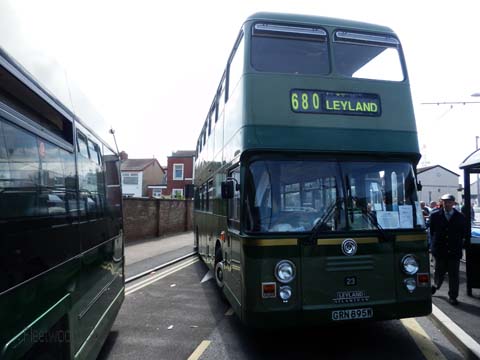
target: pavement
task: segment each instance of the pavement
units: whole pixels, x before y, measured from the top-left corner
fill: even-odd
[[[430,316],[433,321],[440,329],[456,346],[463,354],[466,359],[480,359],[480,289],[472,288],[472,296],[467,296],[466,279],[466,265],[463,259],[460,264],[460,284],[459,295],[457,299],[460,303],[456,306],[452,305],[448,302],[448,273],[446,276],[441,288],[437,289],[436,293],[432,297],[432,313]],[[431,262],[431,275],[433,280],[433,262]]]
[[[460,266],[460,289],[458,298],[459,304],[455,307],[448,302],[448,273],[442,285],[432,297],[432,313],[430,317],[443,333],[463,354],[466,359],[480,359],[480,289],[472,288],[472,296],[467,296],[466,281],[466,263],[462,260]],[[174,259],[193,251],[193,233],[189,232],[178,235],[152,239],[142,242],[126,244],[125,251],[128,272],[127,277]],[[433,279],[433,262],[431,262],[431,275]]]
[[[190,253],[193,252],[194,237],[193,232],[185,232],[183,233],[132,242],[125,243],[125,257],[126,261],[125,276],[127,279],[157,266],[168,262]]]

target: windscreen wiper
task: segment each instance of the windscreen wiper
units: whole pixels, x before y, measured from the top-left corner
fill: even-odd
[[[307,241],[308,244],[313,244],[316,237],[318,233],[320,233],[322,229],[324,229],[326,223],[330,217],[335,208],[343,201],[343,197],[339,197],[335,202],[331,203],[324,213],[323,215],[316,223],[312,228],[311,233]]]
[[[368,219],[370,223],[371,223],[376,227],[378,231],[381,235],[384,240],[384,241],[388,241],[390,238],[390,237],[379,223],[372,213],[367,210],[369,209],[363,208],[362,209],[362,215]]]

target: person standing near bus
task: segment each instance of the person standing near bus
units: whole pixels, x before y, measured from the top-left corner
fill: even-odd
[[[443,205],[442,209],[432,212],[430,216],[430,230],[432,245],[432,254],[435,260],[434,277],[434,284],[432,287],[432,295],[440,288],[443,282],[445,274],[448,272],[449,292],[448,291],[450,305],[459,305],[457,300],[459,289],[459,270],[460,260],[462,256],[463,243],[466,233],[466,221],[464,215],[454,208],[455,198],[452,194],[446,194],[441,197]]]

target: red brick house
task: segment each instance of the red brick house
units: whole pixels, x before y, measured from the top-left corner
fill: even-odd
[[[194,150],[182,150],[171,153],[173,154],[167,158],[167,171],[166,175],[167,179],[167,187],[164,193],[166,195],[171,195],[172,198],[179,197],[183,198],[185,195],[185,186],[188,184],[193,184],[193,175],[195,152]]]

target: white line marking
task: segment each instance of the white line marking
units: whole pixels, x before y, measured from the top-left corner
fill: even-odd
[[[401,321],[412,337],[416,344],[423,354],[427,360],[436,359],[447,360],[438,348],[425,331],[414,318],[408,318],[406,319],[402,319]]]
[[[193,258],[188,260],[180,263],[157,274],[152,272],[151,276],[135,284],[130,286],[129,289],[135,287],[139,286],[145,283],[148,283],[157,278],[162,276],[166,273],[170,273],[175,270],[181,268],[187,263],[192,262]]]
[[[189,356],[187,360],[198,360],[203,353],[208,347],[210,345],[211,341],[205,340],[203,341],[202,341],[192,354]]]
[[[449,331],[453,333],[456,338],[473,353],[480,359],[480,344],[475,341],[475,340],[456,324],[444,313],[437,307],[432,303],[432,315],[438,319],[444,326],[446,326]]]
[[[198,261],[198,259],[191,259],[178,265],[177,265],[170,269],[155,275],[149,278],[127,288],[126,287],[125,295],[128,295],[155,282],[168,276],[180,270],[189,266]]]

